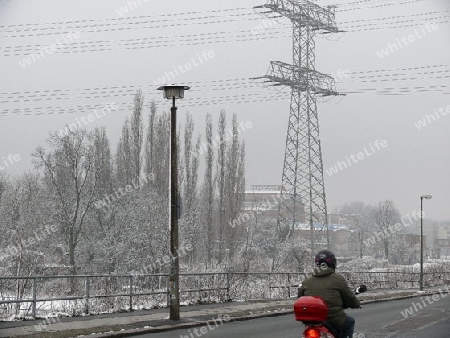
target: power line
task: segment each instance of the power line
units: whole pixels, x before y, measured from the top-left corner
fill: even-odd
[[[96,51],[100,50],[107,51],[114,50],[114,48],[130,50],[131,49],[142,49],[162,47],[169,47],[179,45],[186,45],[205,44],[206,42],[215,43],[222,43],[248,41],[253,41],[270,38],[280,38],[279,32],[265,32],[255,34],[246,30],[236,31],[234,35],[229,35],[229,32],[224,31],[181,35],[177,37],[169,37],[165,36],[151,37],[135,38],[115,40],[82,41],[65,45],[61,45],[55,52],[62,53],[75,53]],[[38,54],[49,45],[19,45],[17,46],[10,46],[0,47],[0,50],[3,50],[3,56],[15,56],[33,54]]]
[[[0,103],[29,103],[45,101],[70,100],[79,99],[92,99],[116,97],[125,97],[132,96],[138,90],[145,92],[153,91],[158,82],[153,84],[139,85],[102,86],[72,89],[54,89],[27,91],[5,92],[0,92]],[[449,65],[429,65],[412,67],[347,72],[348,78],[338,79],[336,80],[343,80],[338,84],[343,84],[351,82],[355,83],[380,82],[393,82],[417,80],[427,80],[446,79],[450,77],[450,72]],[[194,89],[191,91],[203,91],[236,90],[254,88],[259,88],[259,84],[247,78],[232,78],[230,79],[222,79],[198,81],[193,81],[186,83]]]
[[[236,31],[233,36],[227,31],[182,35],[176,38],[165,36],[112,40],[83,41],[62,45],[52,53],[79,53],[105,51],[111,51],[117,49],[129,50],[170,47],[179,46],[190,46],[208,43],[233,43],[255,41],[285,37],[289,37],[288,33],[280,34],[280,30],[276,28],[269,28],[257,33],[246,30]],[[0,48],[3,51],[2,56],[23,56],[37,54],[43,55],[42,49],[48,48],[48,45],[17,45],[15,46],[5,46]],[[389,25],[397,25],[389,27],[387,26],[351,30],[351,32],[357,32],[382,29],[397,28],[403,28],[415,26],[417,24],[404,25],[412,20],[404,20],[402,21],[390,22]],[[439,24],[450,22],[448,19],[434,23]],[[357,25],[351,27],[358,27],[369,26],[370,24],[357,26]]]
[[[66,28],[71,28],[71,30],[48,32],[41,32],[35,29],[30,29],[31,32],[26,34],[17,34],[13,35],[9,34],[4,34],[4,37],[17,38],[40,36],[47,36],[50,34],[57,35],[55,34],[61,35],[70,33],[76,31],[84,34],[87,33],[99,33],[106,32],[123,31],[137,29],[141,30],[150,29],[158,29],[170,27],[178,27],[190,25],[201,25],[225,23],[230,23],[238,21],[242,21],[242,19],[225,19],[193,22],[191,18],[181,19],[187,22],[183,22],[170,20],[151,21],[133,22],[127,23],[128,27],[122,27],[115,25],[112,27],[101,29],[83,30],[86,28],[93,27],[91,28],[102,26],[109,26],[112,24],[98,24],[70,27],[63,27]],[[246,17],[246,21],[251,20],[255,20],[258,18],[251,18],[247,16],[254,15],[253,13],[240,14],[239,16]],[[59,29],[57,28],[42,28],[39,30],[54,29]],[[162,21],[167,21],[171,23],[161,24]],[[12,31],[9,33],[16,33],[18,32]],[[146,26],[144,25],[153,24],[154,25]]]
[[[204,106],[222,104],[229,104],[259,102],[266,102],[290,99],[290,93],[283,93],[275,92],[263,93],[259,91],[251,94],[247,93],[221,96],[215,96],[209,95],[206,97],[203,95],[199,97],[192,97],[179,105],[187,107]],[[430,85],[426,86],[389,87],[379,88],[366,88],[346,89],[340,91],[348,95],[399,95],[422,94],[439,94],[446,95],[450,94],[450,85]],[[0,116],[21,115],[38,115],[61,114],[82,113],[102,108],[100,104],[85,104],[87,105],[67,106],[46,106],[15,108],[7,108],[0,110]],[[131,103],[118,103],[119,110],[131,109],[134,105]],[[113,102],[112,98],[119,97],[118,95],[110,95],[103,98],[109,98],[108,102]],[[157,102],[163,102],[163,100],[158,99]]]
[[[80,30],[84,33],[95,33],[127,30],[134,29],[149,29],[171,27],[177,27],[186,25],[227,23],[242,20],[259,20],[257,13],[253,12],[233,14],[228,14],[234,19],[226,19],[222,16],[212,15],[205,15],[207,12],[191,12],[168,14],[163,14],[159,16],[153,15],[120,18],[98,19],[91,19],[67,21],[47,23],[32,23],[16,25],[0,26],[0,31],[6,37],[22,37],[39,36],[53,34],[66,34],[72,32],[66,29],[75,29]],[[408,16],[395,16],[386,18],[363,20],[357,20],[345,22],[341,22],[340,25],[344,25],[348,23],[364,21],[364,22],[371,21],[383,20],[391,18],[408,17]],[[213,11],[208,11],[214,13],[246,10],[244,8],[232,9]],[[438,12],[414,14],[409,16],[421,16],[440,13]],[[197,17],[173,18],[173,16],[183,16],[187,14],[192,15],[197,15]],[[23,33],[28,32],[27,34],[9,35],[4,33]],[[214,19],[213,18],[221,20],[216,20],[193,22],[193,21]],[[142,26],[143,24],[155,24],[151,26]],[[83,30],[87,28],[97,28],[93,30]],[[155,17],[160,18],[156,20],[148,20]],[[109,27],[104,29],[97,29],[99,27]],[[128,27],[117,27],[125,24]],[[161,19],[161,17],[170,17],[166,18]]]
[[[96,19],[92,19],[72,20],[55,22],[45,23],[28,23],[20,24],[4,25],[0,25],[0,29],[5,29],[15,27],[24,27],[33,26],[35,29],[41,25],[61,25],[74,24],[95,23],[101,21],[109,22],[113,22],[114,24],[118,21],[134,20],[139,19],[147,19],[155,17],[159,18],[164,17],[168,17],[172,18],[177,16],[194,15],[199,15],[207,13],[219,13],[235,11],[239,11],[243,10],[248,11],[248,6],[243,8],[232,8],[215,10],[199,11],[183,12],[162,14],[146,15],[142,16],[122,17],[116,18]],[[169,19],[175,21],[180,19]]]
[[[411,4],[416,3],[427,1],[428,0],[408,0],[410,1],[406,1],[395,3],[386,3],[378,5],[365,7],[344,8],[341,9],[339,6],[336,12],[352,11],[365,10],[378,8],[394,6],[403,5],[407,5]]]

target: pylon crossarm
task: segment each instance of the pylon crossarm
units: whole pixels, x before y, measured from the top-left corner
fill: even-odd
[[[325,8],[313,3],[309,1],[279,0],[270,0],[267,5],[257,6],[254,8],[267,8],[274,12],[278,13],[283,16],[288,18],[292,21],[299,23],[303,27],[308,27],[313,30],[322,30],[328,32],[338,32],[335,20],[335,11],[333,6],[329,6]],[[265,12],[261,14],[266,14],[270,12]]]
[[[338,95],[335,89],[335,82],[334,78],[325,74],[309,69],[303,67],[299,67],[278,61],[272,61],[271,64],[270,70],[266,78],[278,85],[285,85],[297,90],[304,92],[308,91],[315,94],[324,95]]]

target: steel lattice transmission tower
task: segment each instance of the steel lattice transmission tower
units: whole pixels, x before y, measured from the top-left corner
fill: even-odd
[[[319,135],[319,124],[316,101],[316,96],[338,95],[335,89],[334,78],[315,70],[315,35],[319,32],[333,33],[338,31],[335,21],[334,7],[323,8],[309,1],[279,0],[270,0],[268,4],[255,7],[261,9],[270,9],[262,13],[270,16],[276,13],[290,19],[293,25],[293,65],[277,61],[272,61],[267,75],[262,77],[276,86],[283,85],[288,86],[292,89],[289,119],[283,168],[281,198],[279,205],[277,228],[277,240],[290,237],[296,223],[308,222],[310,231],[310,247],[313,251],[315,246],[329,246],[327,211],[324,185],[322,156]],[[318,223],[322,231],[314,231]]]

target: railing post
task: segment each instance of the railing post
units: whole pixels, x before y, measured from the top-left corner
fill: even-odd
[[[130,313],[132,311],[133,311],[132,305],[132,301],[133,291],[132,293],[133,287],[133,277],[131,274],[129,277],[129,308]]]
[[[226,283],[227,283],[226,287],[226,291],[227,301],[230,301],[230,281],[229,274],[227,271],[226,276]]]
[[[271,296],[271,275],[269,272],[268,277],[268,281],[269,295],[269,299],[273,298]]]
[[[170,308],[170,275],[167,275],[166,277],[166,281],[167,303],[167,307]]]
[[[201,298],[201,285],[200,274],[197,278],[198,295],[198,299],[200,302]]]
[[[423,280],[423,287],[425,287],[427,286],[426,283],[427,285],[426,280],[426,274],[428,273],[424,272],[423,272],[422,276]]]
[[[90,280],[88,275],[85,279],[85,297],[84,312],[85,314],[89,314],[89,307],[90,289]]]
[[[36,278],[33,278],[32,287],[32,301],[33,299],[32,306],[32,315],[33,319],[36,319],[36,297],[37,295]]]
[[[287,276],[288,282],[288,297],[290,300],[291,296],[290,294],[291,294],[290,290],[291,292],[291,284],[290,279],[290,275],[288,272]]]

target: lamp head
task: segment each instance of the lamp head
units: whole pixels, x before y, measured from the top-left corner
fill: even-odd
[[[423,199],[431,199],[432,197],[432,195],[421,195],[420,198]]]
[[[158,88],[158,90],[163,90],[163,92],[164,98],[171,99],[175,98],[176,99],[180,99],[184,98],[184,91],[191,89],[187,86],[186,86],[166,85]]]

